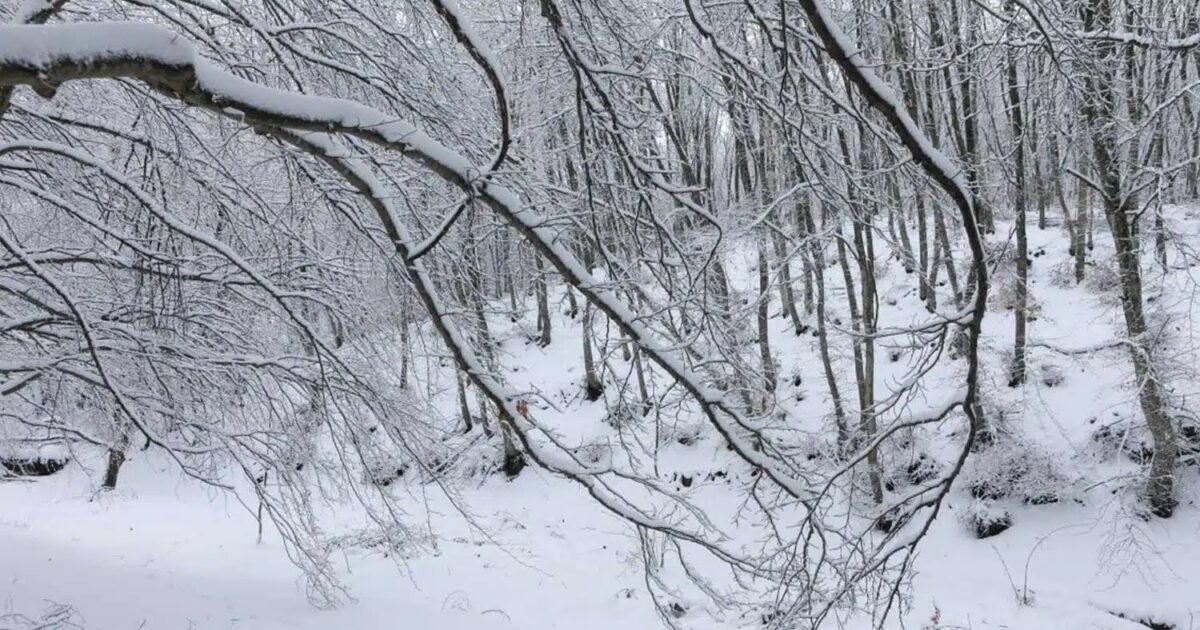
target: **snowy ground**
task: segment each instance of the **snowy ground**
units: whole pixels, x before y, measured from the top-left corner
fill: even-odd
[[[120,491],[97,496],[98,460],[77,462],[52,478],[0,484],[0,627],[24,628],[2,618],[7,611],[34,616],[52,603],[70,604],[80,626],[105,630],[245,628],[259,630],[294,628],[648,629],[660,625],[645,586],[637,540],[629,526],[599,508],[576,486],[530,467],[513,483],[496,476],[464,484],[460,491],[474,518],[473,526],[433,487],[410,483],[411,514],[436,536],[436,552],[388,557],[378,551],[347,551],[341,564],[352,601],[332,610],[317,610],[308,603],[301,578],[272,535],[259,545],[254,516],[230,496],[181,479],[168,463],[141,452],[123,470]],[[1180,508],[1172,520],[1143,520],[1133,514],[1135,465],[1118,454],[1102,454],[1090,436],[1099,426],[1135,414],[1126,358],[1118,349],[1070,357],[1041,347],[1030,350],[1031,385],[1014,391],[1003,383],[1012,325],[1011,312],[994,309],[986,322],[990,403],[1003,410],[1024,442],[1040,445],[1040,454],[1019,456],[1054,467],[1058,503],[1031,506],[1014,497],[996,500],[991,508],[1011,511],[1013,527],[996,537],[976,541],[959,516],[980,506],[961,484],[920,550],[905,626],[917,628],[1145,628],[1119,616],[1200,629],[1200,518],[1197,467],[1180,467]],[[1120,328],[1119,304],[1094,283],[1076,287],[1052,281],[1068,257],[1060,229],[1031,230],[1032,273],[1031,290],[1041,309],[1030,337],[1065,348],[1084,347],[1114,338]],[[604,433],[603,405],[580,400],[579,332],[564,318],[549,349],[525,344],[518,331],[501,332],[513,383],[537,385],[560,409],[539,411],[571,441]],[[809,337],[794,337],[778,316],[772,333],[783,377],[800,372],[804,400],[790,399],[791,409],[823,411],[827,396]],[[1191,347],[1196,317],[1190,309],[1195,288],[1187,256],[1175,255],[1178,270],[1148,280],[1146,293],[1171,314],[1178,347]],[[885,324],[904,324],[921,314],[910,279],[894,261],[880,281],[882,295],[897,302],[884,310]],[[704,445],[674,446],[664,459],[680,471],[711,469],[721,449]],[[757,622],[700,610],[678,621],[688,628],[736,628]],[[1177,396],[1194,399],[1196,357],[1180,351]],[[1185,243],[1200,244],[1200,220],[1179,209],[1170,223]],[[1006,465],[1001,453],[983,456],[966,470],[968,480],[981,467]],[[1094,259],[1104,263],[1108,236],[1100,231]],[[1049,387],[1041,381],[1046,370],[1061,373],[1063,382]],[[881,351],[881,384],[888,381],[887,355]]]
[[[653,611],[622,595],[621,589],[637,589],[642,579],[639,566],[628,557],[628,533],[616,519],[597,513],[576,490],[531,471],[515,483],[491,483],[470,499],[488,503],[477,508],[496,544],[468,528],[447,505],[445,517],[434,516],[442,536],[436,555],[402,559],[402,567],[378,553],[346,556],[346,580],[357,601],[332,610],[315,610],[307,601],[299,576],[276,543],[256,544],[256,525],[240,506],[188,484],[163,483],[164,475],[145,464],[132,464],[125,491],[92,500],[86,478],[61,478],[38,484],[6,484],[3,489],[5,512],[0,521],[0,554],[5,608],[29,613],[43,608],[44,600],[72,604],[86,622],[84,627],[101,629],[170,628],[243,628],[264,629],[352,627],[363,628],[600,628],[605,618],[629,627],[653,627]]]

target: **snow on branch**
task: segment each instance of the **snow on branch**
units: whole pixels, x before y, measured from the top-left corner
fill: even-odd
[[[982,239],[979,232],[973,195],[966,183],[961,169],[936,147],[909,114],[892,88],[876,74],[818,0],[801,0],[800,4],[827,52],[831,56],[869,104],[886,119],[916,161],[926,172],[951,198],[959,209],[971,251],[976,284],[972,320],[968,327],[971,332],[972,341],[966,406],[969,415],[974,401],[978,368],[976,354],[980,327],[986,308],[987,278]]]
[[[11,24],[40,24],[44,23],[65,4],[67,0],[22,0],[11,20]]]
[[[11,20],[11,24],[15,25],[32,24],[43,24],[66,3],[66,0],[23,0],[18,6]],[[0,87],[0,119],[5,114],[11,101],[12,87]]]
[[[1196,33],[1186,37],[1174,39],[1159,39],[1125,32],[1105,31],[1087,31],[1074,34],[1080,39],[1116,43],[1135,46],[1141,48],[1160,49],[1181,52],[1200,47],[1200,33]]]
[[[446,181],[474,194],[513,226],[572,284],[626,333],[698,402],[710,422],[743,460],[762,471],[792,497],[811,497],[813,491],[778,459],[756,448],[756,439],[743,412],[725,400],[725,393],[706,386],[691,367],[683,351],[641,323],[644,319],[629,308],[560,243],[557,232],[546,227],[543,215],[523,205],[518,196],[507,188],[480,179],[481,170],[459,154],[397,117],[349,100],[312,96],[265,87],[235,76],[199,56],[192,44],[167,29],[147,24],[112,22],[47,26],[0,26],[0,86],[28,85],[48,96],[61,84],[75,79],[135,78],[169,96],[260,128],[340,133],[407,155]]]
[[[687,528],[636,504],[606,483],[603,476],[608,470],[584,464],[549,432],[539,427],[520,410],[516,403],[520,396],[491,374],[452,319],[423,263],[409,254],[412,240],[389,200],[390,196],[375,176],[355,160],[352,154],[326,134],[316,133],[295,134],[288,131],[277,131],[274,135],[321,160],[336,170],[366,198],[375,210],[404,263],[405,271],[443,341],[467,374],[502,412],[502,416],[513,425],[526,453],[544,468],[567,477],[583,486],[600,504],[618,516],[645,528],[664,532],[702,546],[737,565],[743,561],[710,540],[714,537],[714,527],[702,514],[682,504],[676,505],[698,518],[694,526]],[[540,443],[534,436],[540,433],[549,444]]]

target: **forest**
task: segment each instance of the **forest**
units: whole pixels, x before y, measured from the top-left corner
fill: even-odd
[[[764,629],[1200,628],[1200,277],[1200,8],[1191,0],[7,0],[0,8],[0,630],[181,628]]]

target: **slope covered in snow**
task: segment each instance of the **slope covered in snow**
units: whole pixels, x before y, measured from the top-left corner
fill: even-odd
[[[662,620],[653,603],[642,563],[653,560],[631,526],[592,501],[578,486],[532,467],[511,482],[489,472],[496,445],[484,445],[477,428],[473,438],[452,438],[454,457],[441,486],[413,472],[389,487],[407,506],[406,523],[415,532],[413,548],[386,549],[353,535],[363,526],[355,509],[333,499],[319,505],[349,597],[337,609],[317,610],[306,601],[304,584],[269,525],[260,543],[253,492],[243,484],[238,496],[190,483],[151,450],[134,456],[116,492],[98,494],[99,455],[80,448],[68,469],[47,478],[0,483],[0,612],[35,617],[54,602],[74,608],[73,622],[85,628],[362,628],[566,629],[653,628],[667,621],[689,628],[769,627],[772,610],[723,609],[679,583],[655,590],[674,593]],[[1067,278],[1068,247],[1060,229],[1030,230],[1031,294],[1036,303],[1028,385],[1013,389],[1005,383],[1013,324],[1000,287],[985,323],[985,403],[1001,434],[990,448],[972,455],[944,510],[922,544],[904,595],[903,622],[909,628],[1140,628],[1151,622],[1183,630],[1200,621],[1200,518],[1197,465],[1179,467],[1180,510],[1170,520],[1142,518],[1137,502],[1140,474],[1138,414],[1125,350],[1107,346],[1121,331],[1105,233],[1098,233],[1089,280],[1079,287]],[[580,328],[560,293],[555,299],[555,341],[544,349],[531,342],[532,316],[513,322],[498,313],[491,320],[510,387],[529,394],[534,417],[563,443],[603,458],[621,450],[611,408],[583,397]],[[679,491],[717,514],[737,514],[745,497],[735,489],[754,482],[750,472],[738,467],[717,437],[699,421],[655,427],[654,468]],[[1191,246],[1200,245],[1200,211],[1176,207],[1169,218],[1178,239],[1169,274],[1152,271],[1147,292],[1163,334],[1180,338],[1177,348],[1196,348]],[[828,429],[828,393],[811,334],[797,335],[774,308],[771,337],[780,371],[779,402],[797,422]],[[889,488],[899,491],[922,466],[943,466],[963,425],[950,419],[915,432],[907,447],[886,453]],[[927,317],[900,262],[880,256],[880,296],[891,305],[881,326],[904,326]],[[446,430],[454,426],[457,410],[452,376],[434,367],[422,377]],[[907,371],[907,350],[881,343],[877,381],[881,394]],[[1172,356],[1174,395],[1192,400],[1200,358],[1181,350]],[[953,364],[935,373],[914,408],[934,407],[957,386]],[[728,257],[735,286],[751,286],[752,250],[733,248]],[[973,516],[1007,514],[1011,528],[981,540],[972,529]],[[611,379],[625,378],[629,364],[616,349],[605,355]],[[831,320],[844,316],[844,289],[834,282],[830,287]],[[850,628],[871,628],[870,618],[848,614],[837,619]],[[12,616],[0,619],[0,627],[31,628]],[[1003,249],[1007,232],[1000,229],[990,245]],[[824,457],[826,442],[816,441],[813,457]],[[841,349],[840,369],[848,369],[847,351]]]

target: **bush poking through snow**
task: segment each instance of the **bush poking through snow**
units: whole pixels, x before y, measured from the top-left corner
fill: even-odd
[[[33,477],[48,476],[58,472],[65,467],[70,459],[58,459],[38,457],[31,458],[6,458],[0,459],[0,464],[11,473],[17,476],[28,476]]]
[[[1143,465],[1149,464],[1153,455],[1153,449],[1150,435],[1147,428],[1141,423],[1131,423],[1128,417],[1118,417],[1120,418],[1097,429],[1092,435],[1092,439],[1100,448],[1101,454],[1110,456],[1120,453],[1136,464]]]
[[[1179,456],[1183,457],[1196,455],[1200,455],[1200,424],[1196,421],[1188,419],[1181,419],[1179,425]],[[1195,463],[1196,457],[1191,461]]]
[[[1060,491],[1068,482],[1051,456],[1034,445],[1011,439],[1003,441],[974,459],[973,466],[963,478],[972,496],[978,500],[995,501],[1011,497],[1032,505],[1043,505],[1058,502]]]
[[[651,409],[650,405],[622,400],[611,406],[603,421],[609,426],[618,430],[636,427]]]
[[[1008,241],[995,241],[989,240],[984,243],[985,255],[990,265],[999,268],[1015,268],[1016,256],[1016,250]]]
[[[1085,286],[1094,293],[1116,296],[1120,289],[1120,279],[1114,260],[1109,259],[1096,260],[1094,265],[1089,269],[1084,281]]]
[[[995,536],[1009,529],[1012,525],[1012,516],[1005,510],[997,507],[988,501],[975,501],[965,513],[964,522],[978,539],[983,539]]]
[[[875,522],[875,528],[879,531],[886,533],[891,533],[901,528],[911,517],[911,512],[903,512],[896,508],[892,508],[877,518]]]
[[[386,487],[405,476],[409,468],[409,464],[398,457],[392,456],[377,455],[368,459],[366,463],[366,482],[382,487]]]
[[[942,467],[938,462],[924,453],[917,453],[914,455],[910,455],[908,460],[901,459],[896,468],[889,471],[884,480],[885,488],[890,492],[901,486],[918,486],[928,483],[937,477],[941,472]]]
[[[1017,302],[1016,280],[1015,276],[996,283],[989,295],[988,306],[989,310],[1000,311],[1011,311],[1015,309]],[[1026,295],[1026,313],[1028,318],[1035,320],[1040,316],[1042,309],[1040,302],[1032,295]]]
[[[761,625],[770,627],[773,624],[777,624],[779,620],[781,620],[783,614],[782,610],[776,609],[769,610],[760,614],[760,619]]]
[[[1146,616],[1128,615],[1123,612],[1108,611],[1113,615],[1121,619],[1126,619],[1134,622],[1152,630],[1174,630],[1178,627],[1173,623],[1166,621],[1160,621],[1152,616]]]
[[[1066,378],[1064,370],[1056,364],[1047,363],[1040,365],[1039,369],[1041,382],[1045,387],[1050,388],[1056,387],[1061,385],[1065,382]]]
[[[612,457],[612,447],[608,443],[600,442],[595,442],[582,445],[573,451],[576,458],[581,462],[591,466],[603,467],[611,465]]]
[[[673,474],[672,478],[677,484],[676,489],[689,488],[693,486],[695,476],[681,473]]]
[[[62,449],[50,446],[41,446],[21,444],[0,445],[0,467],[13,475],[31,477],[49,476],[62,470],[70,461],[69,455]]]
[[[906,476],[910,484],[915,485],[920,485],[928,482],[934,479],[941,472],[941,466],[934,460],[921,452],[906,468]]]
[[[702,428],[698,425],[693,424],[679,425],[671,425],[663,424],[659,430],[659,439],[660,443],[676,442],[683,446],[692,446],[700,441],[702,437]]]

